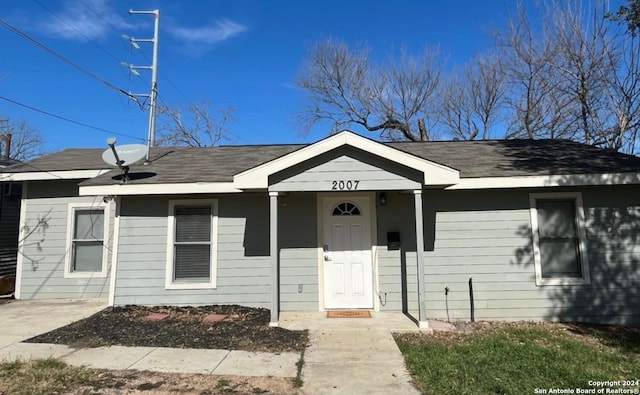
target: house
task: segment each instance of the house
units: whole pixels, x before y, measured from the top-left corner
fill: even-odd
[[[122,182],[121,173],[100,161],[102,149],[69,149],[3,170],[9,179],[23,182],[16,298],[23,299],[48,298],[106,298],[111,305],[158,305],[237,304],[271,308],[271,322],[277,326],[280,311],[347,309],[406,312],[423,327],[428,319],[529,320],[573,320],[640,325],[640,158],[564,140],[453,141],[380,143],[345,131],[308,145],[223,146],[214,148],[152,147],[149,164],[132,165],[129,182]]]

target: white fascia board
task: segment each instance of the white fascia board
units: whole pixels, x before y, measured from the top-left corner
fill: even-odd
[[[245,171],[234,176],[234,186],[239,189],[262,188],[268,188],[268,176],[307,160],[345,145],[351,146],[423,172],[425,176],[425,185],[450,185],[459,182],[459,171],[415,156],[347,131],[343,131],[311,145],[305,147],[286,155]]]
[[[587,174],[532,176],[506,177],[463,178],[456,184],[450,186],[444,189],[451,190],[478,189],[517,188],[552,187],[567,186],[608,185],[640,184],[640,173],[605,173],[601,174]]]
[[[113,169],[102,169],[98,170],[74,170],[64,171],[30,172],[8,173],[0,173],[0,181],[21,181],[44,180],[71,179],[87,179],[96,177],[106,173]]]
[[[79,195],[84,196],[88,196],[111,195],[115,196],[138,195],[165,195],[188,194],[225,193],[235,193],[242,192],[242,190],[235,188],[232,182],[219,183],[177,183],[155,184],[139,184],[135,185],[129,184],[100,185],[92,186],[79,186]]]

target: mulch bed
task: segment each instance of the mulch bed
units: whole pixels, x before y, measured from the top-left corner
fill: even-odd
[[[26,340],[26,342],[64,344],[77,348],[108,346],[112,345],[187,348],[219,349],[274,352],[303,351],[308,341],[308,331],[293,331],[275,327],[269,327],[270,311],[266,309],[252,308],[235,305],[215,305],[198,307],[148,306],[132,306],[110,307],[87,318],[38,336]],[[203,318],[210,314],[221,314],[227,316],[220,322],[203,321]],[[153,313],[165,313],[169,316],[161,320],[150,320],[144,318]]]

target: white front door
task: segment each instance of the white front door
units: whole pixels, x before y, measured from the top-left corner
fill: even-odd
[[[323,258],[324,286],[324,307],[328,309],[353,308],[373,308],[372,248],[371,237],[370,198],[365,196],[358,196],[350,197],[346,194],[342,197],[332,196],[323,198]]]

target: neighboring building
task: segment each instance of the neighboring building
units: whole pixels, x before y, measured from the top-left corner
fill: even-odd
[[[101,163],[102,149],[69,149],[5,169],[8,179],[24,182],[16,297],[21,299],[103,297],[115,305],[135,304],[156,305],[238,304],[271,308],[271,321],[276,324],[281,310],[364,309],[407,312],[423,326],[427,319],[470,319],[469,282],[472,278],[476,319],[536,319],[611,322],[640,325],[640,158],[563,140],[456,141],[379,143],[345,131],[309,145],[224,146],[212,148],[152,147],[151,164],[132,166],[129,183],[120,182],[120,171]]]

